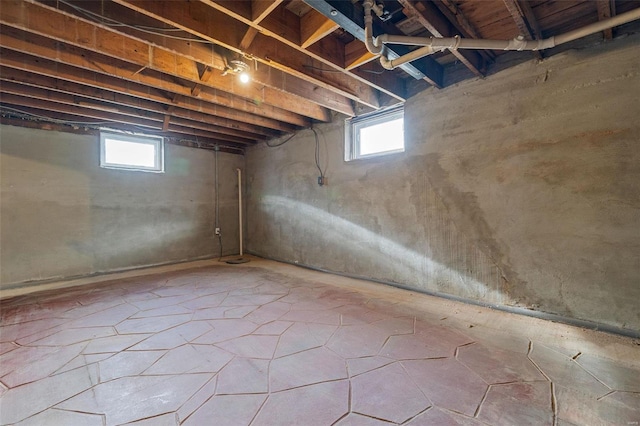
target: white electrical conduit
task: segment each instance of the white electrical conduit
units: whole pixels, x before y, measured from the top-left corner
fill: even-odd
[[[239,219],[239,246],[240,256],[243,257],[243,216],[242,211],[243,213],[242,202],[242,172],[240,168],[237,168],[238,190],[238,199],[239,209],[238,213]]]
[[[370,53],[380,55],[380,61],[383,67],[390,70],[401,65],[442,50],[449,49],[453,50],[462,49],[536,51],[550,48],[617,26],[640,19],[640,8],[635,9],[608,19],[591,24],[579,29],[545,39],[532,41],[524,40],[521,36],[512,40],[499,40],[465,39],[458,37],[445,38],[400,36],[385,34],[374,38],[372,30],[373,20],[371,12],[373,5],[373,0],[364,0],[365,22],[365,44]],[[387,43],[420,46],[424,46],[391,61],[382,54],[383,45]]]

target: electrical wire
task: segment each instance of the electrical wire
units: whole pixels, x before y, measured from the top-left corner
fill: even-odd
[[[319,174],[319,180],[323,183],[326,176],[326,166],[324,171],[320,163],[320,140],[318,132],[315,128],[311,127],[309,129],[313,132],[314,136],[315,144],[315,165],[318,170]],[[283,145],[288,142],[296,136],[298,136],[296,132],[283,141],[276,144],[270,144],[268,140],[264,143],[269,147],[279,147]]]
[[[151,34],[179,40],[209,44],[215,44],[207,40],[176,36],[162,33],[162,31],[184,31],[177,28],[168,28],[152,27],[137,25],[132,25],[121,22],[111,18],[106,17],[67,2],[63,0],[59,0],[60,3],[64,4],[98,23],[111,27],[125,27]]]
[[[320,174],[320,177],[321,181],[324,181],[324,173],[320,165],[320,147],[318,134],[316,130],[312,127],[311,128],[312,132],[313,131],[315,139],[315,163],[318,170]]]
[[[71,121],[67,120],[57,119],[50,117],[33,113],[4,105],[0,105],[0,110],[5,111],[11,112],[16,113],[22,115],[18,118],[36,118],[41,120],[58,124],[74,125],[83,126],[99,126],[108,125],[114,123],[108,121],[102,122]]]
[[[264,143],[269,147],[273,148],[281,146],[288,142],[292,139],[298,134],[296,133],[293,134],[283,141],[276,144],[270,144],[268,140]]]

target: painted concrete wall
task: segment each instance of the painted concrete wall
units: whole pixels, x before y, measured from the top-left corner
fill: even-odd
[[[218,239],[214,237],[215,205],[214,176],[214,152],[166,144],[165,149],[165,173],[160,174],[99,168],[99,144],[98,137],[0,125],[0,168],[1,178],[0,237],[1,283],[4,288],[28,281],[83,275],[219,255]],[[220,177],[220,208],[224,254],[238,253],[237,192],[236,168],[244,166],[244,156],[219,153]]]
[[[406,102],[406,152],[381,159],[347,163],[343,162],[343,120],[319,127],[329,184],[321,189],[316,183],[313,134],[308,129],[280,148],[256,147],[247,153],[248,182],[247,219],[249,250],[259,255],[397,283],[419,289],[497,304],[519,306],[635,330],[640,330],[640,64],[640,37],[636,36],[581,50],[562,53],[539,63],[532,60],[481,80],[469,81],[441,90],[427,90]]]

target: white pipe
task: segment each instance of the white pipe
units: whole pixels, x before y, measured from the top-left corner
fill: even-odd
[[[364,0],[364,5],[365,19],[365,45],[368,51],[373,54],[377,55],[381,54],[382,50],[382,43],[375,41],[373,35],[373,18],[371,12],[374,4],[374,0]]]
[[[640,8],[637,8],[630,11],[620,14],[608,19],[596,22],[586,26],[563,34],[555,37],[555,41],[556,45],[562,44],[611,28],[625,24],[637,19],[640,19]]]
[[[520,37],[510,40],[463,39],[459,37],[445,38],[400,36],[386,34],[379,36],[374,40],[372,36],[372,24],[371,5],[374,0],[365,0],[365,22],[370,31],[365,28],[365,43],[369,51],[374,54],[380,54],[384,43],[423,46],[398,58],[391,60],[384,56],[380,56],[381,65],[386,69],[393,69],[401,65],[442,50],[448,49],[452,50],[463,49],[532,51],[548,49],[601,31],[633,21],[640,18],[640,8],[635,9],[608,19],[597,22],[567,33],[545,39],[529,41]],[[369,48],[372,44],[374,49]]]
[[[243,257],[243,226],[242,203],[242,186],[241,169],[237,167],[238,187],[238,191],[239,213],[239,244],[240,256]]]

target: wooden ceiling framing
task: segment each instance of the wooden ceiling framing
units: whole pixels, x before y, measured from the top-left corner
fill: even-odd
[[[362,1],[354,0],[244,0],[224,1],[202,0],[2,0],[0,7],[0,97],[3,121],[13,124],[55,123],[77,127],[112,127],[132,131],[167,135],[182,143],[205,147],[219,146],[242,151],[244,147],[332,119],[334,113],[352,116],[402,102],[409,96],[428,87],[444,87],[450,72],[468,78],[483,77],[501,51],[466,51],[444,52],[411,62],[404,70],[385,71],[364,46]],[[547,37],[638,7],[640,3],[626,0],[430,0],[385,0],[384,7],[389,13],[384,22],[376,17],[374,32],[423,36],[510,39],[520,35],[531,40]],[[234,59],[249,64],[252,81],[245,85],[227,70]],[[405,46],[391,46],[399,55],[410,49]],[[603,37],[610,40],[615,34],[616,29],[604,31]]]

